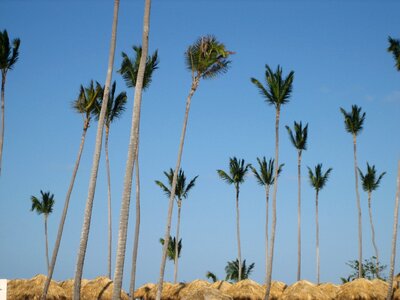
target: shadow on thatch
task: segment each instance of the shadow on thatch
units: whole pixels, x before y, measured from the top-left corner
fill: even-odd
[[[221,281],[217,281],[211,284],[210,287],[215,289],[220,290],[220,291],[225,293],[232,285],[231,283],[226,281],[220,280]]]
[[[301,280],[287,287],[284,291],[280,299],[283,300],[329,300],[330,298],[323,293],[316,285],[310,282],[305,280]]]
[[[81,300],[111,300],[112,298],[113,286],[113,282],[109,278],[105,277],[98,277],[93,280],[88,281],[81,289]],[[121,300],[130,300],[126,293],[122,291],[121,294]]]
[[[264,299],[265,291],[265,290],[262,286],[255,282],[249,279],[246,279],[232,285],[226,292],[229,296],[230,296],[235,300],[260,300]]]
[[[353,281],[347,283],[341,286],[340,290],[337,296],[337,300],[385,300],[387,292],[388,286],[386,282],[376,279],[372,281],[367,280],[362,278],[363,279],[357,279]]]
[[[151,289],[156,285],[152,283],[148,283],[138,288],[134,293],[134,298],[136,299],[149,300],[151,299],[150,296]]]
[[[287,287],[288,286],[284,283],[279,281],[272,281],[271,286],[270,294],[270,298],[269,299],[273,300],[277,300],[281,299],[281,297],[284,291]],[[266,291],[266,285],[262,285],[262,287],[264,291],[264,294]]]
[[[318,285],[319,290],[331,300],[335,300],[340,290],[340,286],[330,283],[325,283]]]

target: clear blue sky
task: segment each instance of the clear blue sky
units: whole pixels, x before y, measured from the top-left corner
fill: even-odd
[[[185,69],[183,53],[200,35],[213,34],[235,53],[228,73],[212,81],[202,81],[193,99],[182,165],[189,178],[199,175],[197,184],[183,205],[181,231],[183,246],[179,275],[181,282],[204,277],[208,269],[223,278],[226,261],[236,258],[234,189],[218,179],[216,169],[227,169],[229,157],[236,156],[256,165],[256,157],[274,156],[274,133],[275,109],[264,102],[250,81],[250,76],[264,80],[266,62],[274,69],[280,63],[284,73],[295,70],[293,93],[289,103],[282,108],[280,158],[285,167],[279,181],[277,235],[273,279],[291,283],[295,280],[297,264],[297,157],[284,128],[296,121],[309,122],[308,150],[303,153],[302,200],[303,278],[315,281],[315,254],[314,191],[309,184],[305,166],[314,167],[318,162],[333,169],[330,180],[320,194],[321,280],[339,282],[339,277],[348,275],[350,270],[344,263],[357,257],[357,221],[354,183],[352,138],[345,130],[339,106],[349,110],[352,104],[360,105],[367,114],[364,129],[358,139],[358,163],[364,171],[367,161],[386,173],[380,188],[373,195],[373,209],[378,245],[383,263],[389,263],[397,164],[399,157],[400,73],[395,70],[393,57],[386,52],[388,35],[400,38],[399,2],[393,1],[153,1],[151,16],[150,49],[159,51],[160,63],[150,87],[143,97],[140,156],[142,192],[142,217],[138,269],[138,285],[158,280],[161,253],[158,240],[164,233],[168,199],[154,183],[156,179],[166,180],[162,172],[175,165],[186,97],[190,87],[190,73]],[[0,30],[7,29],[11,38],[21,38],[20,58],[13,71],[8,74],[6,88],[6,126],[2,173],[0,180],[0,278],[26,278],[46,272],[44,250],[43,218],[29,211],[31,195],[38,195],[41,189],[55,194],[56,203],[54,212],[49,218],[50,251],[53,245],[63,204],[77,154],[82,128],[82,118],[71,109],[71,102],[77,97],[80,84],[87,85],[91,79],[105,82],[113,8],[112,1],[4,1],[0,1]],[[73,278],[87,192],[97,123],[93,123],[89,131],[71,202],[54,278],[60,280]],[[247,261],[257,263],[251,278],[262,283],[264,276],[264,192],[249,175],[240,193],[242,254]],[[110,156],[112,176],[114,233],[116,237],[132,110],[133,90],[127,89],[120,75],[114,72],[118,91],[127,90],[129,104],[123,117],[112,125],[110,136]],[[98,179],[84,277],[92,278],[106,273],[107,241],[107,220],[105,163],[103,154]],[[141,43],[143,1],[121,1],[114,71],[120,67],[122,50],[132,55],[131,46]],[[363,215],[363,248],[365,258],[373,256],[365,193],[361,191]],[[134,210],[132,205],[124,282],[124,287],[128,288],[133,238]],[[165,280],[172,280],[173,264],[168,262]]]

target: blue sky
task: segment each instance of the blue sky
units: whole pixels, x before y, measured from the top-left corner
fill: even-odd
[[[235,259],[237,252],[236,243],[234,189],[219,179],[215,169],[228,169],[229,157],[236,156],[256,165],[256,157],[274,157],[275,109],[264,102],[250,81],[250,76],[264,81],[265,63],[275,69],[279,63],[285,73],[295,70],[293,93],[289,103],[282,108],[280,138],[280,163],[286,163],[278,187],[278,220],[273,279],[292,283],[296,279],[297,257],[297,157],[283,126],[299,121],[309,124],[308,149],[303,154],[302,198],[303,278],[315,281],[315,253],[314,192],[308,181],[306,167],[322,163],[324,168],[333,167],[329,182],[320,194],[320,223],[321,281],[337,282],[351,271],[344,263],[357,257],[357,221],[354,182],[352,138],[345,130],[339,107],[349,110],[352,104],[360,105],[367,114],[364,129],[358,138],[358,163],[364,171],[367,162],[375,164],[378,172],[387,171],[380,188],[373,194],[373,212],[382,263],[389,264],[397,164],[399,153],[400,73],[395,70],[393,57],[386,52],[388,35],[400,38],[399,2],[390,1],[153,1],[151,14],[150,51],[159,50],[160,65],[143,97],[140,154],[142,193],[142,214],[137,285],[157,281],[162,250],[157,240],[164,234],[168,200],[153,180],[165,180],[163,172],[175,164],[186,99],[191,78],[184,64],[184,52],[200,35],[213,34],[234,52],[230,71],[215,80],[202,81],[193,99],[182,163],[183,169],[189,178],[199,175],[196,186],[183,204],[181,230],[183,247],[178,280],[204,279],[208,269],[223,278],[226,261]],[[41,189],[55,194],[56,203],[54,212],[49,218],[50,251],[53,245],[63,204],[77,154],[82,128],[82,118],[71,109],[71,102],[77,97],[80,84],[87,85],[91,79],[105,82],[113,8],[113,1],[7,1],[0,1],[0,30],[7,29],[11,38],[21,38],[20,58],[14,70],[8,73],[6,87],[6,126],[2,173],[0,180],[0,278],[26,278],[45,272],[43,218],[29,211],[31,195],[39,195]],[[54,278],[61,280],[73,277],[93,155],[96,123],[91,123],[73,194]],[[250,174],[242,187],[240,196],[242,257],[257,264],[251,278],[261,283],[264,277],[264,191]],[[107,191],[103,154],[101,161],[84,273],[86,279],[106,274],[107,240]],[[118,231],[118,221],[133,102],[133,90],[127,89],[120,75],[114,72],[118,91],[127,90],[129,103],[123,117],[112,125],[110,136],[110,157],[112,174],[114,238]],[[122,50],[132,56],[131,46],[141,43],[143,1],[121,1],[114,71],[119,68]],[[365,258],[373,256],[365,193],[360,190],[363,210],[363,248]],[[133,238],[134,211],[132,205],[124,280],[124,288],[128,288]],[[165,280],[173,280],[173,265],[168,261]]]

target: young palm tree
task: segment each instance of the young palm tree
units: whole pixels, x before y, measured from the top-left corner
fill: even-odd
[[[5,87],[7,72],[10,70],[12,70],[19,57],[19,53],[20,39],[17,38],[12,41],[12,45],[10,45],[10,41],[6,29],[2,33],[0,30],[0,66],[2,78],[1,87],[1,107],[0,140],[0,172],[1,174],[2,162],[2,157],[4,137],[5,119]]]
[[[266,291],[265,300],[268,300],[271,287],[272,265],[273,260],[275,239],[277,218],[276,213],[276,200],[278,183],[279,149],[279,125],[281,106],[289,102],[292,90],[292,85],[294,77],[294,72],[292,71],[284,78],[282,78],[282,69],[279,65],[274,73],[267,64],[266,69],[265,78],[267,87],[264,87],[256,78],[251,78],[252,83],[257,87],[261,95],[269,105],[274,105],[276,110],[275,131],[275,175],[274,173],[275,182],[273,192],[273,200],[272,207],[273,205],[272,223],[270,249],[268,255],[268,265],[266,285]]]
[[[315,168],[315,174],[308,166],[308,170],[310,183],[315,190],[316,192],[316,248],[316,260],[317,284],[321,283],[320,282],[320,265],[319,244],[319,230],[318,207],[318,200],[319,192],[325,185],[328,179],[329,175],[333,168],[329,168],[323,175],[322,168],[322,164],[318,164]]]
[[[239,210],[239,196],[240,186],[244,181],[248,171],[250,167],[250,164],[245,164],[244,160],[234,157],[230,158],[229,169],[229,176],[225,171],[221,170],[217,170],[219,176],[223,180],[229,184],[233,184],[235,188],[236,194],[236,229],[237,233],[238,253],[238,264],[239,268],[238,277],[238,281],[240,281],[242,277],[241,276],[241,272],[242,268],[241,266],[242,262],[241,257],[240,229]]]
[[[260,185],[265,187],[266,201],[266,211],[265,234],[265,253],[266,253],[265,257],[266,261],[265,260],[266,265],[265,272],[266,270],[265,283],[267,280],[268,258],[268,240],[269,208],[269,195],[270,187],[274,182],[274,159],[269,159],[268,164],[264,156],[262,161],[260,158],[257,158],[258,163],[260,172],[258,172],[252,165],[250,167],[257,180]],[[279,165],[278,176],[281,171],[284,164]]]
[[[48,242],[48,235],[47,226],[48,216],[52,213],[55,200],[54,199],[54,194],[50,194],[50,192],[42,193],[44,192],[40,191],[41,195],[41,199],[39,199],[35,196],[31,196],[31,203],[32,201],[31,211],[36,211],[38,215],[44,214],[44,219],[45,241],[46,261],[47,263],[47,270],[49,270],[49,263]]]
[[[122,92],[115,97],[116,83],[114,80],[111,90],[107,104],[107,108],[105,116],[105,154],[107,174],[108,198],[108,254],[107,273],[109,278],[111,279],[111,259],[112,247],[111,249],[112,241],[112,229],[111,206],[111,188],[110,169],[109,158],[108,145],[110,128],[111,124],[114,120],[118,119],[125,110],[127,99],[126,92]],[[99,119],[101,110],[102,98],[103,97],[99,97],[95,112],[97,120]]]
[[[339,108],[344,117],[345,128],[348,133],[352,134],[353,140],[354,166],[355,180],[356,200],[358,212],[358,229],[359,251],[359,278],[363,277],[362,276],[362,214],[360,200],[358,185],[358,168],[356,151],[357,143],[357,136],[363,128],[363,124],[365,119],[365,112],[361,114],[361,108],[356,105],[352,105],[352,109],[350,112],[346,112],[343,108]]]
[[[97,82],[94,84],[92,79],[88,87],[80,86],[80,90],[78,98],[73,103],[73,109],[82,115],[83,119],[83,126],[80,144],[77,157],[73,171],[71,180],[69,185],[64,203],[64,206],[59,225],[56,239],[50,264],[48,277],[46,279],[42,295],[42,300],[46,298],[54,270],[61,241],[65,222],[67,215],[70,199],[83,151],[86,136],[95,108],[97,99],[101,96],[102,90],[101,85]]]
[[[174,258],[179,257],[180,257],[181,253],[182,245],[182,239],[180,239],[178,243],[176,241],[178,240],[174,237],[170,237],[169,240],[167,258],[168,256],[168,260],[173,261],[175,264],[176,259]],[[161,245],[164,245],[165,241],[163,238],[160,238],[159,241]]]
[[[189,183],[190,184],[186,185],[186,177],[182,169],[180,169],[178,176],[176,190],[176,200],[178,208],[177,223],[176,235],[176,239],[179,240],[180,226],[181,209],[182,205],[182,199],[187,199],[189,191],[194,187],[196,179],[198,178],[198,176],[194,177]],[[178,249],[175,249],[175,253],[176,255],[174,261],[174,283],[177,283],[178,265]],[[154,181],[164,192],[169,198],[172,190],[166,186],[160,181]],[[164,175],[167,177],[169,186],[171,187],[173,178],[174,170],[170,168],[169,172],[164,172]],[[176,242],[176,248],[178,245]]]
[[[228,261],[226,266],[225,268],[226,276],[225,280],[227,281],[238,282],[241,280],[248,279],[255,266],[255,263],[250,264],[247,268],[246,263],[246,259],[244,259],[242,263],[237,259],[234,261]],[[239,274],[241,274],[241,279],[239,279]]]
[[[400,40],[398,39],[394,39],[389,36],[388,38],[389,44],[387,51],[392,53],[395,61],[395,65],[397,70],[400,71]]]
[[[306,149],[307,145],[308,127],[308,123],[303,129],[302,122],[298,123],[294,121],[294,134],[290,127],[286,126],[287,132],[288,130],[289,137],[293,145],[297,149],[298,159],[298,260],[297,277],[297,281],[300,281],[301,277],[301,165],[302,151]]]
[[[171,189],[171,195],[169,200],[166,230],[164,238],[165,240],[169,239],[171,225],[173,206],[173,202],[175,198],[177,179],[181,161],[188,119],[192,97],[197,89],[201,79],[211,79],[216,77],[221,74],[225,73],[228,69],[230,62],[228,58],[233,52],[228,51],[225,47],[225,45],[221,43],[213,36],[206,36],[198,39],[193,45],[189,46],[185,54],[185,60],[187,67],[191,72],[192,76],[192,83],[186,102],[185,114],[179,147],[177,161],[174,173]],[[166,261],[167,253],[166,243],[163,248],[162,258],[160,268],[160,273],[157,291],[156,300],[161,300],[161,295]]]
[[[363,190],[368,193],[368,202],[369,216],[371,229],[372,239],[372,243],[375,251],[376,263],[377,268],[376,269],[378,273],[377,275],[379,276],[379,252],[375,240],[375,233],[372,216],[371,202],[371,198],[372,192],[378,188],[381,180],[386,173],[386,172],[381,173],[377,179],[376,169],[374,165],[371,167],[367,162],[367,170],[365,176],[359,168],[359,172],[361,179]]]

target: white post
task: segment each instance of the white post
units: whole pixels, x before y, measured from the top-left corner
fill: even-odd
[[[0,300],[7,300],[7,279],[0,279]]]

